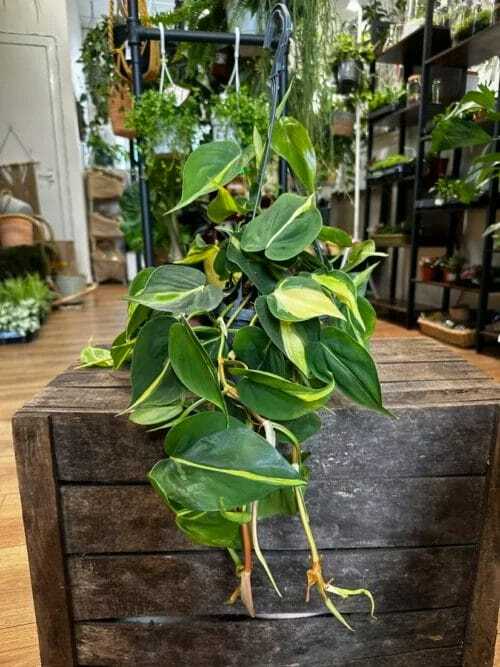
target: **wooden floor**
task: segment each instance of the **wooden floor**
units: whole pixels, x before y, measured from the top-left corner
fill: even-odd
[[[90,340],[96,343],[110,342],[124,321],[125,307],[121,297],[125,294],[122,287],[108,286],[101,288],[89,298],[83,308],[56,312],[52,314],[35,342],[28,345],[0,346],[0,665],[12,667],[39,667],[36,632],[23,530],[11,438],[10,420],[14,412],[38,390],[76,359],[81,348]],[[495,379],[500,382],[500,361],[468,351],[461,351],[461,355]],[[418,332],[406,330],[396,325],[380,322],[376,333],[377,337],[420,336]],[[495,667],[500,667],[500,643],[498,643]]]

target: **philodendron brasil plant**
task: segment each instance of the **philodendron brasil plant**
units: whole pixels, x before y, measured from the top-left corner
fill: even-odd
[[[127,412],[133,422],[154,428],[167,429],[164,458],[149,473],[150,482],[175,516],[177,525],[194,543],[227,549],[236,566],[239,585],[229,599],[234,603],[240,596],[250,615],[255,615],[251,584],[253,557],[262,565],[278,595],[282,595],[259,546],[259,523],[271,516],[298,514],[309,545],[310,560],[307,572],[307,595],[315,588],[332,614],[349,628],[330,596],[366,595],[373,604],[369,591],[340,588],[325,576],[304,500],[309,478],[302,443],[321,428],[317,412],[326,405],[336,389],[361,406],[384,413],[377,371],[367,346],[375,325],[375,312],[362,294],[372,268],[355,270],[376,251],[372,240],[353,244],[349,236],[340,230],[323,226],[316,204],[316,155],[306,130],[293,118],[281,117],[272,132],[271,148],[289,163],[301,194],[284,193],[268,208],[260,211],[260,187],[248,182],[249,199],[233,198],[226,186],[237,177],[246,179],[264,159],[263,142],[256,131],[253,145],[244,149],[229,141],[202,145],[189,156],[184,167],[182,197],[175,210],[213,194],[207,210],[219,233],[217,244],[198,244],[181,263],[142,270],[129,287],[128,325],[115,341],[110,351],[88,348],[82,352],[82,364],[120,367],[131,359],[132,398]],[[205,273],[194,266],[215,253],[214,271]],[[322,241],[330,243],[334,255],[323,256],[320,249]]]

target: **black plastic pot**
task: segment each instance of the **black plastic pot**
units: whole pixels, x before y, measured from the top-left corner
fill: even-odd
[[[337,67],[336,74],[338,90],[342,94],[350,93],[358,87],[360,81],[361,69],[357,61],[353,60],[347,60],[339,63]]]

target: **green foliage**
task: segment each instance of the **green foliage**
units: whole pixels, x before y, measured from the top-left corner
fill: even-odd
[[[368,108],[371,113],[383,107],[403,102],[406,96],[406,91],[403,86],[394,88],[387,86],[367,94],[368,102]]]
[[[172,141],[173,153],[185,154],[190,150],[197,129],[199,125],[199,108],[194,95],[190,95],[181,107],[177,107],[175,94],[166,92],[161,93],[157,90],[151,89],[143,94],[135,104],[127,119],[127,124],[137,132],[137,136],[142,140],[142,147],[146,154],[147,159],[152,159],[157,144],[167,137]]]
[[[12,277],[0,282],[0,332],[15,332],[22,336],[39,330],[41,320],[45,319],[51,308],[51,303],[55,296],[46,283],[36,274],[29,274],[23,277]]]
[[[94,108],[94,123],[95,127],[105,124],[108,119],[108,102],[109,90],[115,78],[114,59],[109,45],[108,32],[108,17],[103,17],[95,26],[88,31],[82,45],[79,61],[82,65],[88,95]],[[82,101],[86,100],[85,96]]]
[[[261,94],[256,95],[246,86],[242,86],[238,94],[235,90],[225,91],[222,95],[214,97],[211,105],[212,117],[228,125],[235,132],[236,138],[242,146],[248,146],[252,144],[254,128],[261,134],[265,134],[267,129],[268,109],[268,102],[267,95]]]
[[[384,413],[376,368],[367,347],[376,322],[373,310],[361,293],[372,268],[359,273],[353,270],[378,254],[372,241],[356,243],[342,231],[323,227],[315,201],[315,156],[306,130],[296,121],[284,118],[271,145],[287,158],[296,178],[312,193],[307,196],[289,193],[281,195],[268,209],[251,211],[260,198],[255,184],[249,183],[250,198],[239,198],[237,217],[223,195],[216,208],[219,231],[223,228],[225,239],[221,245],[197,242],[185,263],[148,269],[138,275],[129,289],[128,324],[103,360],[121,364],[130,353],[132,364],[132,398],[127,412],[133,422],[166,429],[165,459],[156,464],[149,476],[154,488],[175,515],[177,526],[196,543],[229,548],[235,561],[240,562],[234,550],[240,548],[245,562],[236,572],[241,579],[242,599],[253,615],[250,578],[252,549],[276,589],[276,584],[258,544],[258,523],[270,516],[299,514],[311,553],[308,586],[315,586],[331,613],[346,625],[328,593],[342,596],[367,593],[331,587],[323,577],[320,558],[309,523],[303,493],[309,478],[301,443],[319,430],[318,410],[327,405],[336,387],[356,404]],[[228,141],[200,146],[185,162],[182,195],[177,210],[209,195],[219,197],[234,176],[249,178],[247,166],[255,153]],[[219,285],[211,284],[212,274],[197,269],[217,252],[214,265]],[[338,244],[339,253],[332,258],[321,253],[321,238]],[[315,243],[319,256],[312,256],[311,244]]]
[[[356,37],[347,32],[341,32],[336,36],[333,48],[332,65],[334,67],[344,61],[353,60],[361,64],[368,64],[373,61],[375,57],[374,48],[368,36],[364,33],[360,43],[358,43]]]
[[[410,164],[414,162],[414,158],[401,154],[391,154],[391,155],[383,159],[372,162],[369,168],[371,172],[381,171],[379,170],[388,169],[397,166],[397,165]]]
[[[470,91],[464,95],[462,99],[448,107],[443,114],[436,116],[432,132],[431,152],[436,155],[442,151],[469,147],[483,147],[482,153],[473,159],[469,170],[462,179],[440,179],[434,188],[443,199],[456,199],[467,204],[485,190],[491,179],[500,176],[500,154],[495,151],[495,136],[476,121],[479,116],[483,121],[492,123],[500,119],[500,114],[496,109],[496,100],[494,92],[481,84],[477,90]]]

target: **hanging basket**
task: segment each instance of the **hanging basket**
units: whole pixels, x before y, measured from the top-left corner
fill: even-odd
[[[128,139],[132,139],[136,137],[136,131],[126,126],[126,122],[127,114],[132,111],[133,105],[133,99],[130,88],[127,84],[123,83],[115,86],[111,89],[108,100],[108,113],[112,128],[113,133],[117,136],[123,137]]]
[[[126,58],[127,54],[126,50],[127,44],[126,34],[121,26],[115,26],[114,0],[111,0],[110,4],[109,23],[109,44],[114,56],[116,72],[122,78],[132,82],[132,67],[131,62]],[[157,79],[159,75],[161,66],[160,53],[160,46],[158,42],[153,40],[148,40],[141,44],[141,56],[140,60],[142,77],[144,81],[153,81]],[[147,4],[146,0],[139,0],[139,15],[142,25],[146,27],[151,25],[147,8]],[[121,16],[124,21],[128,18],[126,10],[123,8]]]
[[[19,214],[4,214],[0,215],[0,246],[4,248],[19,246],[32,246],[34,243],[34,220],[29,215]]]

